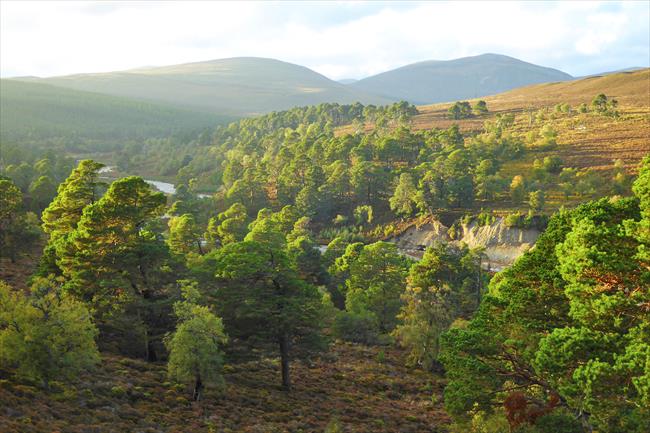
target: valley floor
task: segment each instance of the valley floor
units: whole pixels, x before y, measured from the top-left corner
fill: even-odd
[[[184,432],[252,432],[261,433],[284,432],[323,432],[329,424],[331,432],[444,432],[449,421],[442,405],[443,378],[428,373],[404,367],[404,353],[394,348],[373,348],[337,342],[325,356],[311,364],[295,362],[292,367],[293,390],[288,393],[280,390],[278,362],[271,359],[225,366],[225,390],[208,390],[200,403],[191,403],[189,389],[167,382],[164,364],[151,364],[138,360],[104,354],[101,364],[95,372],[85,374],[74,384],[54,383],[48,392],[26,383],[16,381],[0,370],[0,431],[10,433],[53,432],[69,433],[94,432],[98,433],[125,432],[161,433]]]

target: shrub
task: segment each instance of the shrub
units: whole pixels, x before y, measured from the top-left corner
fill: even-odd
[[[582,433],[585,431],[578,420],[577,420],[567,412],[562,410],[556,410],[539,418],[536,422],[533,431],[536,433]]]
[[[336,317],[333,326],[334,333],[337,337],[347,341],[366,344],[377,344],[379,341],[379,330],[376,317],[370,312],[353,313],[345,311],[341,311]]]
[[[464,214],[460,219],[460,223],[464,225],[468,225],[476,218],[471,214]]]
[[[501,408],[492,413],[487,413],[483,411],[471,411],[469,420],[464,422],[459,422],[452,425],[450,431],[453,433],[502,433],[511,431],[510,426]]]
[[[522,175],[517,175],[513,177],[510,186],[510,193],[513,203],[520,203],[523,201],[526,194],[526,187],[524,179]]]
[[[111,387],[111,395],[119,398],[125,396],[127,392],[126,391],[122,386],[118,385]]]
[[[496,219],[491,213],[486,211],[482,211],[476,218],[476,219],[478,226],[485,226],[490,225],[494,223]]]
[[[618,102],[616,99],[609,99],[606,95],[601,93],[595,97],[592,101],[592,108],[595,112],[613,117],[618,117],[619,113],[616,109]]]
[[[541,137],[534,145],[541,150],[549,150],[553,148],[557,145],[557,131],[550,124],[546,124],[540,129],[539,133]]]
[[[326,427],[324,432],[327,433],[339,433],[343,432],[343,428],[341,423],[338,417],[334,416],[328,423]]]
[[[486,103],[484,100],[481,100],[477,101],[473,108],[475,114],[478,115],[482,115],[488,113],[488,108]]]
[[[532,212],[538,212],[542,210],[545,204],[545,193],[541,190],[537,190],[529,193],[529,205]]]
[[[466,101],[460,101],[452,105],[448,110],[448,117],[452,119],[457,120],[472,117],[472,109],[470,104]]]
[[[450,239],[455,240],[462,235],[462,230],[459,226],[458,221],[456,221],[448,228],[447,233],[450,238]]]
[[[371,224],[373,219],[373,210],[372,206],[368,205],[364,205],[362,206],[357,206],[354,211],[355,222],[363,226],[364,225]]]
[[[546,171],[550,173],[557,174],[561,172],[563,163],[562,159],[556,156],[548,156],[543,159],[543,167]]]
[[[348,219],[346,216],[339,214],[337,214],[333,221],[334,224],[340,226],[345,224],[346,222],[347,224]]]
[[[522,215],[519,213],[512,213],[505,216],[504,220],[504,224],[508,227],[510,228],[515,227],[521,227],[522,225]]]
[[[46,388],[53,379],[72,379],[80,372],[90,368],[100,359],[94,339],[98,332],[92,321],[88,309],[81,303],[62,293],[55,287],[59,283],[51,279],[36,279],[31,296],[26,296],[21,292],[13,290],[0,281],[0,367],[12,367],[19,376],[42,382]]]

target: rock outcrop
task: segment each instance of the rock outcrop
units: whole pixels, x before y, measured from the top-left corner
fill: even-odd
[[[532,228],[507,227],[503,218],[497,218],[492,224],[479,226],[475,221],[469,224],[462,224],[454,239],[450,238],[447,227],[438,221],[433,220],[419,226],[413,225],[398,235],[387,240],[396,243],[399,248],[409,255],[416,257],[421,256],[426,247],[430,246],[437,242],[466,244],[471,248],[481,247],[485,249],[486,261],[485,266],[492,270],[500,270],[512,264],[516,259],[533,246],[540,234],[539,230]]]

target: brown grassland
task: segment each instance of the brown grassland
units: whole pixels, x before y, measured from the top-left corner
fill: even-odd
[[[453,103],[443,103],[418,107],[419,114],[413,117],[411,124],[413,129],[418,130],[449,127],[457,123],[463,132],[480,132],[485,121],[492,121],[500,114],[514,113],[516,117],[515,133],[524,134],[537,126],[529,122],[529,113],[542,109],[552,109],[555,104],[569,103],[574,111],[569,115],[558,116],[550,121],[558,132],[559,147],[551,152],[564,158],[568,166],[601,169],[611,168],[613,159],[621,158],[629,167],[635,167],[644,155],[650,152],[650,68],[638,71],[597,76],[571,81],[534,85],[483,98],[488,103],[489,113],[483,116],[457,120],[448,119],[447,110]],[[581,114],[574,110],[581,103],[589,104],[599,92],[618,100],[620,117],[616,119],[591,113]],[[338,134],[353,132],[351,126],[339,128]],[[373,125],[366,125],[366,130],[371,130]],[[468,101],[473,104],[477,99]]]
[[[575,81],[549,83],[525,87],[500,94],[483,98],[487,102],[490,112],[485,116],[457,121],[447,119],[447,110],[451,104],[440,104],[418,107],[420,114],[413,118],[413,129],[446,128],[457,122],[463,131],[480,131],[485,120],[494,120],[498,114],[514,113],[516,117],[515,133],[526,134],[529,130],[540,127],[529,121],[529,113],[545,108],[551,110],[555,104],[569,103],[574,111],[570,115],[562,114],[548,120],[558,132],[558,147],[547,152],[561,157],[567,166],[579,168],[610,169],[615,159],[622,159],[626,166],[634,170],[643,156],[650,152],[650,68],[638,71],[585,78]],[[610,98],[618,100],[620,117],[616,119],[592,113],[579,113],[574,110],[580,103],[590,104],[593,97],[602,92]]]

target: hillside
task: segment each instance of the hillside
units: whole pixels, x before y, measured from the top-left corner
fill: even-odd
[[[572,76],[560,71],[528,63],[507,56],[494,54],[484,54],[478,56],[468,57],[446,61],[428,61],[415,63],[360,80],[351,84],[352,88],[398,100],[406,100],[415,104],[424,104],[457,100],[485,96],[536,83],[571,80]]]
[[[374,96],[331,80],[305,67],[271,59],[247,57],[241,57],[160,67],[155,67],[105,73],[83,74],[39,79],[38,82],[74,89],[165,103],[210,113],[237,115],[249,115],[290,108],[296,106],[315,105],[323,102],[384,104],[390,102],[389,98]]]
[[[150,364],[143,361],[105,354],[97,371],[82,375],[76,384],[56,384],[49,393],[29,384],[0,380],[0,430],[7,433],[24,433],[50,431],[73,432],[169,432],[322,432],[329,423],[337,422],[345,432],[443,432],[450,420],[442,408],[442,398],[432,399],[431,394],[440,396],[444,383],[441,378],[420,370],[403,367],[403,351],[387,348],[384,357],[377,356],[385,350],[342,343],[335,346],[325,357],[310,364],[296,364],[294,373],[299,380],[293,392],[287,394],[276,385],[275,360],[233,364],[225,366],[226,387],[223,391],[209,390],[201,403],[190,402],[191,393],[185,387],[168,382],[164,364]]]
[[[650,151],[650,69],[584,78],[579,80],[533,85],[482,98],[487,102],[489,114],[456,120],[450,119],[447,111],[451,104],[443,103],[418,107],[419,113],[411,118],[411,127],[415,130],[428,130],[434,128],[448,128],[457,123],[461,130],[468,133],[476,133],[481,131],[486,121],[494,121],[499,115],[515,114],[515,131],[522,135],[540,126],[530,122],[530,116],[535,115],[538,110],[549,110],[548,119],[557,130],[559,146],[555,149],[533,153],[531,157],[537,158],[541,155],[555,155],[565,159],[568,165],[581,168],[611,169],[614,159],[621,159],[630,170],[634,170],[641,158]],[[601,93],[618,100],[620,117],[616,119],[604,116],[576,113],[576,107],[582,103],[590,104],[594,96]],[[574,109],[568,114],[551,113],[556,104],[567,103]],[[349,126],[337,130],[338,135],[352,132],[353,127]],[[374,127],[366,123],[366,131]]]
[[[0,83],[0,136],[2,140],[15,141],[59,138],[81,140],[99,140],[107,142],[116,142],[127,139],[163,137],[179,132],[186,132],[213,126],[232,119],[227,117],[193,111],[131,99],[63,88],[31,81],[22,81],[3,79]]]
[[[15,432],[314,432],[588,432],[648,432],[648,413],[638,392],[624,384],[641,383],[644,358],[594,374],[611,384],[595,400],[578,386],[579,405],[572,402],[563,381],[582,381],[575,366],[641,352],[649,295],[639,290],[648,279],[646,262],[639,258],[647,242],[641,230],[648,222],[650,159],[632,188],[638,199],[630,198],[632,164],[648,153],[648,105],[636,96],[648,81],[643,72],[574,82],[554,91],[522,89],[532,102],[527,106],[513,95],[488,99],[489,112],[469,119],[443,130],[449,104],[417,108],[404,102],[382,107],[323,104],[243,119],[183,145],[170,140],[124,147],[118,164],[139,169],[145,161],[176,176],[177,192],[166,198],[137,175],[114,180],[98,201],[96,191],[102,164],[82,160],[56,193],[42,186],[58,158],[7,165],[2,187],[8,236],[3,238],[2,261],[20,258],[0,276],[14,286],[0,285],[0,431]],[[588,337],[602,323],[573,321],[568,306],[590,312],[583,300],[597,297],[608,319],[605,336],[617,344],[565,354],[563,341],[552,338],[577,328],[580,347],[591,347]],[[566,295],[575,279],[567,265],[593,259],[595,274],[586,272],[580,298]],[[51,231],[41,259],[30,251],[40,246],[37,217],[26,210],[28,203]],[[601,295],[613,280],[631,301],[620,308]],[[494,251],[510,259],[524,255],[490,282]],[[26,277],[39,264],[39,270],[60,268],[62,277],[34,278],[28,295]],[[512,423],[512,403],[529,411],[522,430]],[[609,94],[609,103],[577,108],[601,91]],[[592,415],[583,428],[575,416],[585,400]],[[630,310],[633,326],[617,330],[615,319]],[[424,254],[415,262],[403,254],[413,247]],[[531,376],[540,360],[549,367]],[[555,371],[567,371],[566,378],[557,379]],[[614,403],[623,405],[618,412],[608,410]],[[561,205],[568,209],[548,218]],[[202,187],[214,194],[198,196]],[[614,197],[577,205],[607,195]]]
[[[629,169],[635,169],[641,158],[650,152],[650,69],[640,70],[559,83],[546,83],[513,90],[505,93],[484,98],[488,105],[490,112],[487,116],[456,121],[448,120],[447,111],[450,103],[419,107],[420,114],[413,118],[414,129],[445,128],[456,122],[464,130],[479,130],[486,120],[494,120],[499,114],[514,113],[517,119],[516,128],[523,135],[536,126],[529,124],[529,113],[542,109],[552,110],[556,104],[568,103],[575,109],[568,115],[555,115],[551,122],[558,132],[557,140],[560,145],[556,149],[540,152],[535,157],[552,154],[560,157],[570,166],[600,170],[612,168],[613,160],[621,159]],[[582,103],[589,104],[595,95],[601,93],[618,100],[620,117],[616,119],[604,116],[576,113],[575,108]]]

